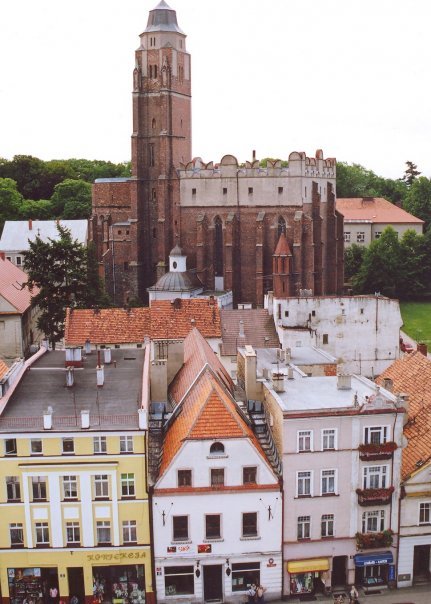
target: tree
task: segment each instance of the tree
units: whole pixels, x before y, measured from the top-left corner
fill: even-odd
[[[346,248],[344,254],[344,267],[345,281],[348,281],[354,277],[359,271],[361,267],[365,254],[366,248],[357,244],[353,243],[350,247]]]
[[[406,161],[407,168],[406,169],[404,175],[401,180],[405,182],[408,187],[410,187],[413,183],[417,176],[418,176],[422,173],[417,170],[417,165],[410,161]]]
[[[53,346],[63,337],[65,313],[66,307],[71,306],[84,307],[100,303],[98,299],[89,300],[90,296],[97,296],[100,292],[89,286],[88,256],[86,247],[72,238],[70,231],[58,224],[59,238],[43,241],[38,237],[31,243],[28,251],[24,252],[24,269],[29,276],[26,285],[31,291],[38,287],[38,292],[32,297],[32,305],[40,307],[41,313],[38,320],[38,326],[45,334]]]
[[[429,286],[428,277],[430,260],[427,252],[425,239],[423,235],[418,233],[412,229],[408,229],[404,234],[400,242],[400,281],[398,295],[402,298],[413,298],[419,296],[424,293]]]
[[[353,279],[353,286],[355,293],[370,294],[377,292],[387,295],[396,295],[399,289],[400,277],[400,245],[396,231],[389,225],[383,232],[379,239],[373,240],[366,249],[363,261],[359,271]]]
[[[88,218],[91,214],[91,184],[81,180],[67,179],[55,186],[53,194],[51,198],[52,206],[52,210],[55,216],[70,219],[77,219]]]
[[[425,230],[427,230],[431,223],[431,180],[425,177],[421,177],[414,180],[408,190],[403,205],[404,209],[418,218],[424,220],[425,224]]]
[[[23,198],[17,188],[17,183],[13,180],[9,178],[0,178],[0,236],[3,229],[4,223],[7,220],[15,220],[19,214]]]

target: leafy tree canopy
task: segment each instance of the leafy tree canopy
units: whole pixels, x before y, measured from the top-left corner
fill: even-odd
[[[341,198],[360,197],[383,197],[396,204],[400,204],[403,200],[407,192],[407,187],[405,183],[399,180],[386,179],[378,176],[373,172],[356,163],[350,165],[344,162],[337,162],[337,180],[336,184],[337,190],[337,197]]]
[[[402,179],[406,184],[407,186],[411,186],[416,178],[418,176],[422,173],[421,172],[417,170],[417,165],[410,161],[406,161],[406,169],[404,175]]]
[[[82,180],[67,179],[55,186],[54,192],[51,198],[52,206],[52,211],[56,217],[61,217],[67,219],[73,219],[88,218],[91,213],[91,185]]]
[[[403,205],[404,209],[418,218],[424,220],[425,224],[425,230],[428,230],[431,223],[431,180],[422,176],[421,177],[414,179],[407,192]]]
[[[23,201],[23,197],[18,191],[16,182],[10,178],[0,178],[0,236],[3,229],[4,223],[7,220],[17,219],[16,218],[19,214],[20,208]]]

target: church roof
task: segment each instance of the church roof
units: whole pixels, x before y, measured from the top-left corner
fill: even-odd
[[[184,255],[182,250],[180,246],[177,243],[172,250],[171,250],[169,255],[172,256],[182,256]]]
[[[159,279],[156,284],[148,288],[147,291],[158,291],[181,292],[189,292],[198,289],[202,289],[203,285],[199,279],[195,274],[188,271],[182,272],[176,272],[168,272]]]
[[[281,233],[275,250],[274,255],[284,255],[288,256],[292,255],[286,236],[283,230],[282,233]]]
[[[163,31],[168,32],[170,31],[185,34],[179,27],[177,22],[176,11],[170,8],[164,0],[161,0],[157,6],[152,10],[150,11],[146,28],[143,33]]]

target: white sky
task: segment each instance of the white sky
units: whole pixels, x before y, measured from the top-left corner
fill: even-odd
[[[431,176],[430,34],[431,0],[265,0],[166,0],[177,13],[179,25],[187,35],[187,47],[192,56],[193,133],[193,155],[218,162],[224,154],[233,153],[241,162],[250,159],[254,148],[258,158],[269,156],[286,159],[291,151],[304,151],[310,156],[320,147],[326,156],[361,164],[383,176],[394,178],[402,177],[407,159],[415,162],[424,175]],[[14,154],[29,154],[44,159],[80,157],[118,162],[130,160],[132,70],[140,33],[145,29],[149,10],[155,7],[159,0],[2,0],[0,22],[0,156],[11,160]]]

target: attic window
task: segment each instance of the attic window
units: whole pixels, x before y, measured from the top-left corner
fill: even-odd
[[[223,195],[227,195],[227,188],[225,187],[223,187]]]
[[[210,448],[210,455],[220,455],[224,454],[225,450],[225,449],[224,445],[220,442],[216,442],[212,444]]]
[[[248,187],[248,194],[251,195],[253,194],[253,187]]]
[[[281,186],[279,187],[278,188],[278,193],[280,196],[283,192],[283,187]]]

